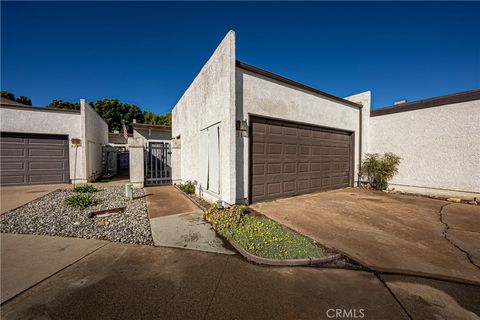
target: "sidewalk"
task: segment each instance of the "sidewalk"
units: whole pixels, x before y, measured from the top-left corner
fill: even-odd
[[[88,255],[108,243],[104,241],[70,238],[54,237],[30,235],[6,234],[1,233],[1,303],[2,303],[35,285],[82,258]]]
[[[216,234],[209,223],[202,218],[202,210],[199,208],[176,188],[170,185],[164,186],[144,188],[153,240],[156,246],[180,248],[209,252],[227,254],[235,254],[235,251]]]

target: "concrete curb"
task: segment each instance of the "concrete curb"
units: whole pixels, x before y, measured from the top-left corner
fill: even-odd
[[[339,259],[342,257],[341,254],[335,254],[320,258],[294,259],[274,259],[257,256],[249,252],[244,249],[237,243],[233,240],[228,240],[231,245],[243,256],[249,261],[254,262],[260,264],[278,266],[314,266],[323,264],[331,262]]]

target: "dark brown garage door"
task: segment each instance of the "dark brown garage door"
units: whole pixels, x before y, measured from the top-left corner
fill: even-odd
[[[1,133],[0,148],[0,159],[1,165],[0,169],[2,185],[19,185],[34,184],[57,183],[69,183],[69,153],[68,140],[67,136],[45,135],[14,133]]]
[[[353,137],[352,133],[276,120],[268,120],[263,118],[251,117],[251,157],[250,182],[251,202],[255,202],[265,200],[307,193],[334,189],[351,186],[353,182]]]

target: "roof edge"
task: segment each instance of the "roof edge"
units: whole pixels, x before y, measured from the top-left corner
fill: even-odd
[[[391,114],[410,111],[418,110],[451,104],[471,101],[476,100],[480,100],[480,88],[471,90],[430,98],[409,102],[404,103],[402,104],[375,109],[371,111],[370,116],[372,117]]]
[[[273,73],[259,68],[240,61],[236,59],[236,66],[240,68],[272,79],[304,90],[312,93],[317,94],[329,99],[334,100],[343,104],[356,108],[361,109],[362,105],[353,102],[333,95],[325,92],[306,85]]]
[[[0,105],[1,108],[15,109],[22,110],[36,111],[47,112],[61,112],[75,114],[80,114],[81,112],[80,110],[64,109],[55,108],[43,107],[28,106],[12,105]]]
[[[166,131],[170,132],[172,131],[172,127],[171,126],[159,125],[148,124],[140,123],[133,123],[133,125],[132,125],[134,129],[152,129],[162,131]]]

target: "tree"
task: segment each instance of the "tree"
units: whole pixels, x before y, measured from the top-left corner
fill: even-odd
[[[131,132],[132,128],[133,118],[139,123],[143,123],[143,114],[141,110],[138,106],[126,103],[122,103],[117,99],[103,99],[95,102],[90,103],[95,110],[104,120],[108,125],[110,131],[118,130],[119,131],[123,128],[122,121],[124,121],[128,131]]]
[[[1,91],[1,97],[14,101],[15,101],[22,104],[29,105],[31,106],[32,104],[32,100],[25,96],[21,96],[17,98],[14,97],[16,96],[12,93],[7,91]]]
[[[18,102],[26,105],[27,105],[31,106],[32,104],[32,100],[25,96],[21,96],[15,100]]]
[[[146,124],[159,125],[171,126],[172,124],[172,116],[170,112],[167,113],[163,115],[158,115],[153,113],[149,111],[144,111],[144,123]]]
[[[14,94],[7,91],[1,91],[1,97],[11,100],[15,101],[15,96]]]
[[[123,128],[123,121],[124,121],[128,131],[133,132],[132,124],[134,119],[139,123],[153,124],[158,125],[166,125],[171,126],[171,112],[164,115],[158,115],[148,111],[142,112],[141,108],[135,105],[121,102],[117,99],[104,99],[89,103],[95,111],[99,114],[109,127],[110,132],[116,130],[121,131]],[[62,109],[79,110],[80,108],[80,103],[76,102],[70,102],[59,100],[54,100],[46,107]]]
[[[54,99],[48,106],[47,104],[47,108],[67,109],[70,110],[80,110],[80,103],[78,102],[69,102],[61,100],[58,100]]]

